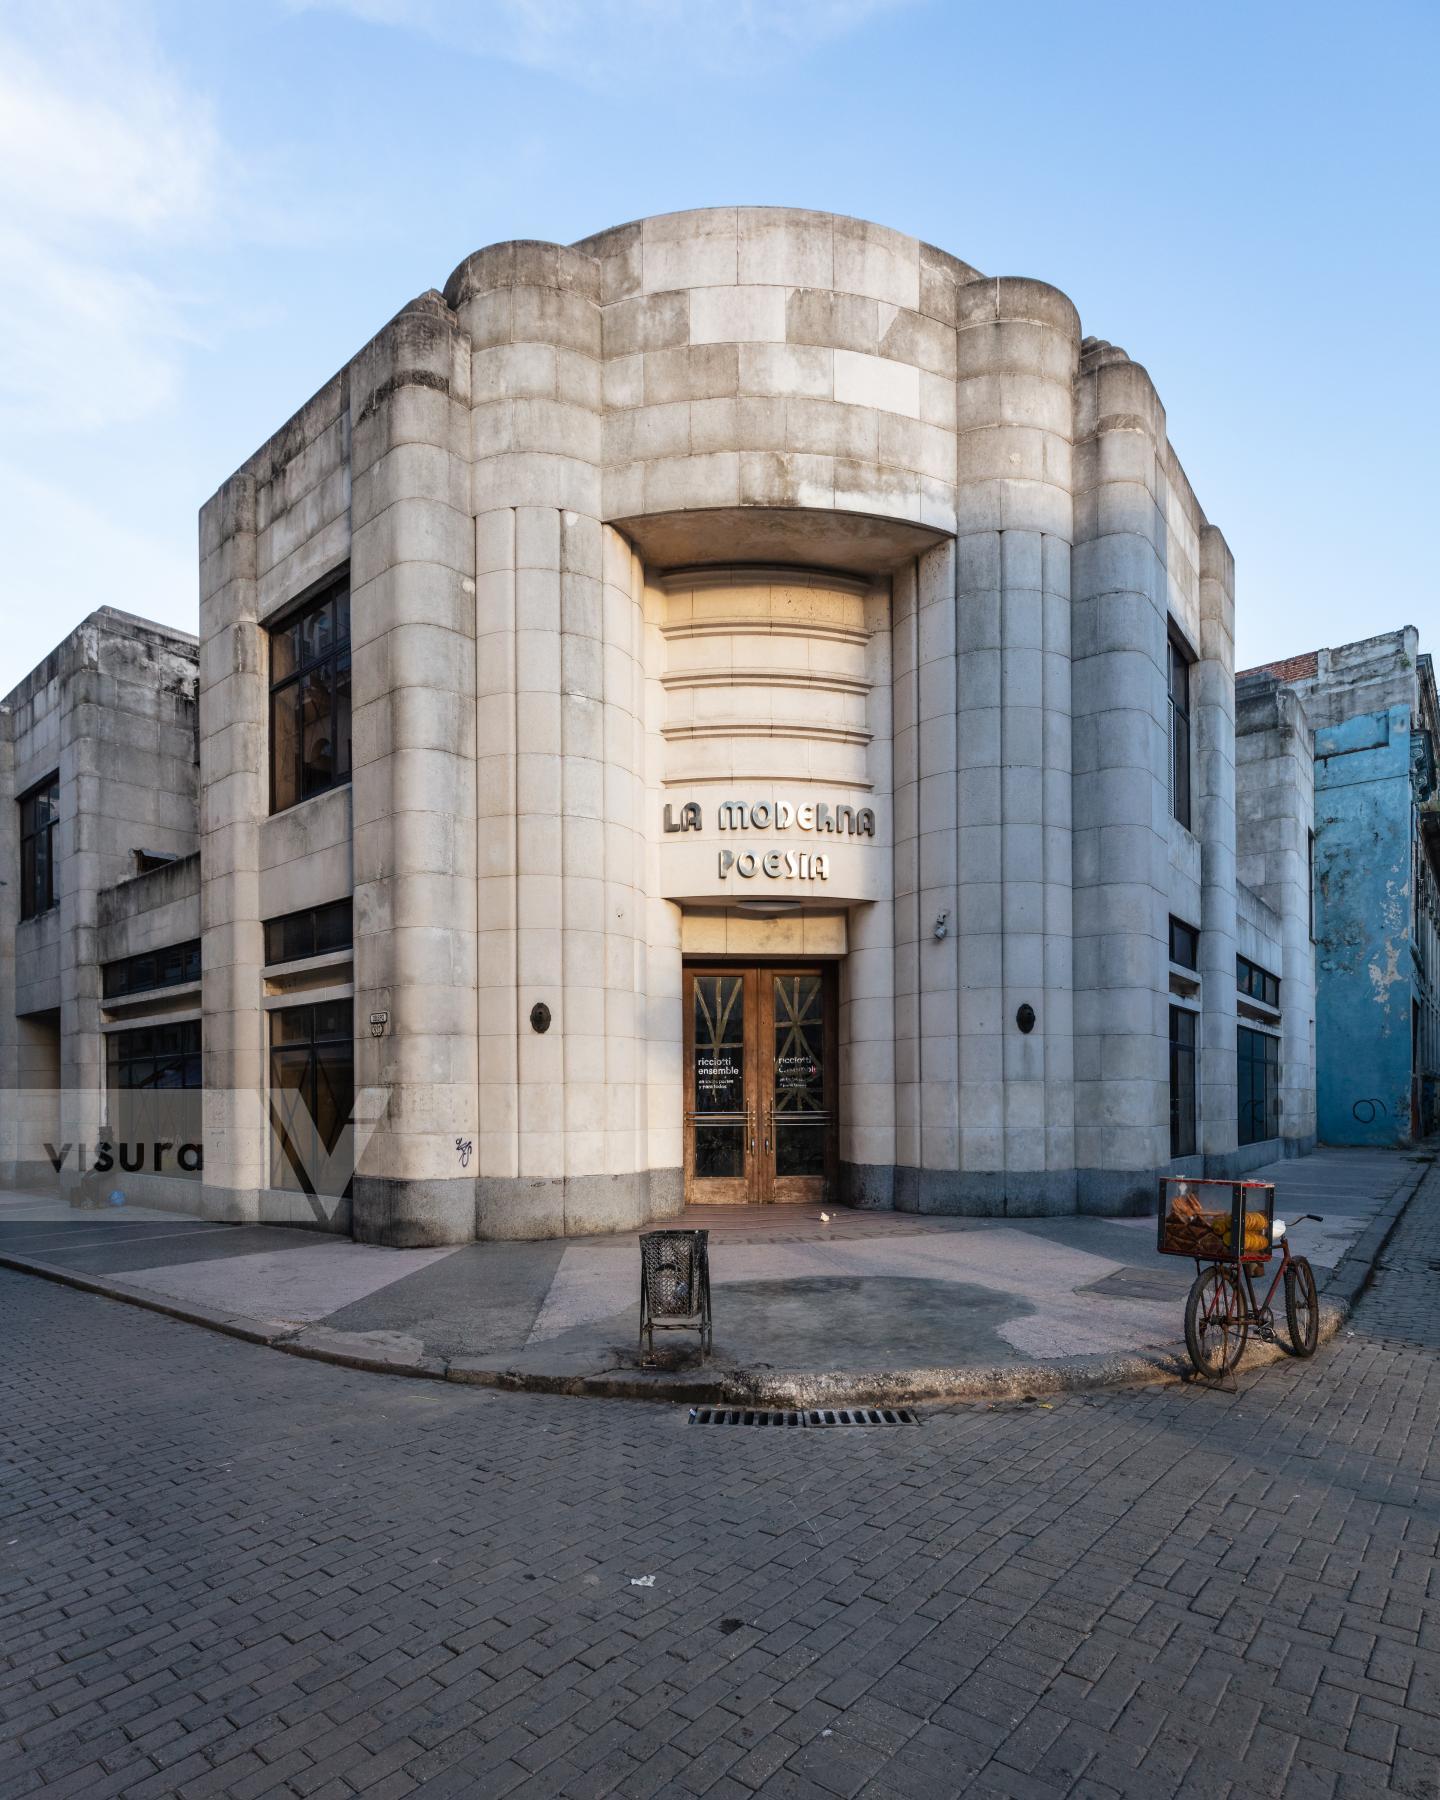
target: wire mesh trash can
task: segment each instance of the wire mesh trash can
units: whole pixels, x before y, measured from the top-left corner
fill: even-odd
[[[707,1230],[666,1230],[643,1233],[640,1238],[642,1262],[640,1348],[653,1356],[655,1330],[695,1330],[700,1334],[702,1359],[710,1352],[712,1337],[711,1306]]]

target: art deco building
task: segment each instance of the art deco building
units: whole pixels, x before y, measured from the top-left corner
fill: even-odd
[[[1146,1210],[1158,1171],[1235,1172],[1313,1140],[1313,1003],[1304,878],[1286,865],[1262,894],[1237,883],[1233,559],[1187,482],[1146,370],[1082,328],[1071,301],[1044,281],[992,276],[897,231],[825,213],[727,207],[646,219],[569,246],[521,241],[485,248],[405,308],[222,486],[201,514],[198,870],[141,874],[99,896],[72,956],[100,964],[200,942],[204,1175],[147,1177],[148,1191],[209,1216],[325,1224],[373,1242],[416,1244],[632,1227],[694,1202],[811,1200],[986,1215]],[[59,882],[118,878],[112,862],[67,872],[66,752],[36,748],[37,698],[10,700],[19,828],[58,768]],[[68,1001],[61,981],[57,1030],[116,1042],[178,1011],[160,984],[112,1007]],[[1310,763],[1276,740],[1267,805],[1281,819],[1305,819]],[[355,1102],[363,1140],[352,1184],[315,1165]],[[35,1018],[29,919],[18,927],[15,1009]]]

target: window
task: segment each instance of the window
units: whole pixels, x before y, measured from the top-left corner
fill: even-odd
[[[271,1186],[297,1192],[349,1195],[352,1169],[346,1133],[354,1101],[353,1007],[348,999],[285,1008],[271,1013],[270,1086],[271,1151]],[[339,1148],[336,1167],[328,1167],[328,1158]]]
[[[120,1171],[197,1176],[203,1167],[201,1103],[202,1069],[200,1021],[165,1023],[112,1033],[107,1036],[108,1143],[112,1160]]]
[[[55,875],[55,829],[58,816],[59,773],[48,777],[20,799],[21,892],[20,913],[22,920],[35,917],[51,909],[57,902]]]
[[[351,901],[347,899],[277,917],[265,923],[265,959],[267,964],[279,964],[353,946],[353,910]]]
[[[1193,1155],[1196,1151],[1196,1060],[1195,1055],[1196,1013],[1172,1006],[1169,1010],[1170,1131],[1170,1156],[1175,1157]]]
[[[1279,1136],[1279,1038],[1241,1026],[1237,1035],[1238,1144],[1245,1145]]]
[[[1198,969],[1198,948],[1199,930],[1172,916],[1169,920],[1169,958],[1172,963],[1191,970]]]
[[[1313,830],[1308,832],[1307,853],[1307,876],[1308,934],[1311,942],[1315,942],[1315,834]]]
[[[201,978],[201,942],[193,941],[107,963],[103,969],[103,995],[108,999],[194,982]]]
[[[1240,994],[1269,1007],[1279,1009],[1279,979],[1243,956],[1237,956],[1236,962],[1237,976],[1237,988]]]
[[[1168,666],[1171,804],[1173,816],[1188,829],[1191,823],[1190,666],[1186,650],[1173,637],[1168,640]]]
[[[271,811],[277,812],[351,779],[351,695],[349,593],[347,578],[270,632]]]

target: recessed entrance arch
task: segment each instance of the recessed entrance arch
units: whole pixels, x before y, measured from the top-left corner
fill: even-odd
[[[685,1184],[687,1204],[753,1204],[821,1202],[833,1192],[838,1142],[837,1090],[836,973],[834,964],[699,962],[685,965]]]

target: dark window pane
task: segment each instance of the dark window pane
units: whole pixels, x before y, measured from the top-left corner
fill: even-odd
[[[277,960],[293,960],[308,957],[314,953],[314,918],[310,911],[290,915],[279,923],[279,937],[280,953]]]
[[[48,909],[52,885],[50,864],[51,838],[48,828],[41,827],[34,838],[34,911],[38,913]]]
[[[322,791],[333,784],[335,767],[332,711],[330,696],[330,670],[321,669],[301,676],[298,684],[301,739],[301,791],[303,798]]]
[[[350,946],[353,940],[353,909],[351,901],[345,900],[283,916],[265,923],[265,952],[267,963],[277,963],[300,959]]]
[[[704,976],[694,977],[694,1110],[698,1115],[741,1111],[745,1108],[744,1055],[743,978],[737,975]]]
[[[1170,930],[1170,960],[1177,965],[1194,970],[1198,965],[1198,929],[1172,917],[1169,922]]]
[[[327,1152],[334,1151],[342,1132],[349,1123],[354,1101],[353,1050],[347,1045],[327,1045],[316,1054],[316,1125],[320,1141]]]
[[[350,764],[349,586],[343,583],[271,633],[271,745],[273,810],[281,810],[349,778]]]
[[[351,901],[341,901],[318,908],[315,914],[315,950],[317,954],[351,946],[353,939],[353,907]]]
[[[741,1178],[744,1173],[744,1126],[740,1124],[696,1124],[695,1131],[695,1175],[697,1179]]]
[[[824,1109],[823,1054],[824,1022],[821,978],[817,975],[786,975],[774,977],[775,1084],[775,1107],[777,1112],[818,1112]]]
[[[313,1160],[314,1148],[313,1118],[306,1091],[310,1084],[310,1053],[307,1048],[295,1049],[272,1048],[270,1063],[270,1099],[272,1130],[271,1185],[293,1191],[308,1191],[305,1172]]]
[[[305,667],[334,649],[333,604],[326,602],[297,621],[295,628],[298,640],[298,666]]]
[[[313,1034],[313,1008],[308,1006],[280,1008],[271,1014],[272,1040],[280,1044],[310,1044]]]
[[[272,1184],[299,1191],[349,1193],[352,1172],[342,1139],[353,1105],[354,1088],[351,1002],[347,1001],[283,1009],[271,1014],[271,1070]],[[341,1147],[337,1168],[327,1168],[325,1155]],[[329,1032],[339,1041],[314,1045],[315,1036]]]
[[[314,1008],[314,1036],[317,1041],[351,1040],[353,1035],[352,1016],[352,1003],[348,1000],[336,1000],[317,1004]]]
[[[103,993],[110,998],[140,993],[152,988],[172,986],[199,980],[201,970],[201,948],[199,940],[169,947],[154,953],[143,953],[105,965],[103,971]]]
[[[335,663],[332,694],[334,757],[334,778],[339,781],[351,773],[351,672],[349,652],[340,654]]]
[[[776,1176],[823,1176],[825,1172],[825,1148],[828,1126],[822,1118],[804,1119],[788,1116],[775,1119]]]
[[[1196,1077],[1195,1046],[1196,1016],[1186,1009],[1171,1007],[1170,1012],[1170,1067],[1171,1157],[1195,1154],[1196,1149]]]

